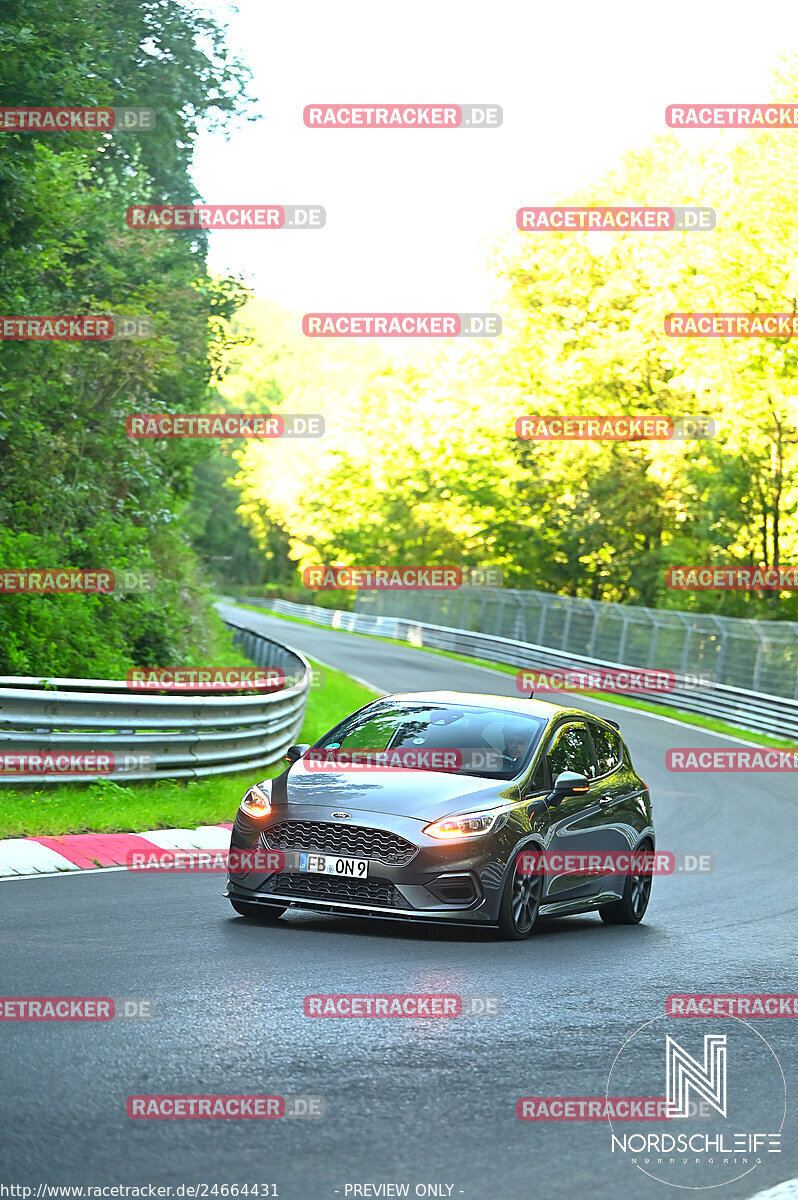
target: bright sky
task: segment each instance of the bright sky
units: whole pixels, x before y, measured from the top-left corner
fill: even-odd
[[[211,269],[243,272],[258,295],[296,311],[489,311],[496,303],[495,285],[487,265],[487,240],[514,228],[515,212],[522,205],[546,205],[610,167],[621,153],[665,132],[664,109],[671,102],[756,102],[769,98],[769,74],[780,56],[798,48],[798,7],[793,0],[761,0],[755,7],[740,0],[695,0],[668,8],[649,0],[514,0],[402,0],[311,0],[277,5],[270,0],[239,0],[237,16],[225,0],[215,0],[212,11],[230,20],[231,42],[252,68],[261,121],[241,127],[230,139],[205,133],[199,140],[195,176],[208,203],[323,204],[327,213],[327,228],[315,231],[226,231],[212,233]],[[307,129],[302,110],[309,103],[384,103],[497,103],[504,109],[504,123],[498,130]],[[693,131],[682,135],[698,142],[716,134]]]

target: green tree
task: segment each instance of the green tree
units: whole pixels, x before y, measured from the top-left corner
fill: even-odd
[[[198,123],[225,119],[245,105],[246,70],[226,52],[221,28],[175,1],[77,0],[67,8],[49,0],[7,0],[0,22],[0,83],[5,105],[146,106],[158,109],[155,130],[133,134],[3,132],[0,164],[0,312],[11,315],[108,313],[152,318],[156,336],[141,340],[84,343],[7,341],[0,344],[0,502],[3,567],[137,568],[155,572],[156,591],[108,597],[0,596],[0,670],[15,673],[109,674],[137,664],[164,665],[186,661],[218,626],[179,517],[190,494],[194,470],[209,448],[186,441],[135,441],[125,436],[125,417],[136,411],[203,411],[211,406],[230,338],[229,322],[246,295],[239,282],[208,277],[204,236],[134,232],[125,225],[125,210],[133,201],[192,201],[197,196],[188,170]]]

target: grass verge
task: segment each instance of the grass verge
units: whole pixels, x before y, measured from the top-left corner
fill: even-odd
[[[23,785],[16,789],[0,788],[0,838],[71,833],[137,831],[160,828],[192,828],[200,825],[232,821],[244,790],[259,778],[271,778],[283,770],[285,763],[281,759],[253,777],[252,773],[240,773],[184,782],[166,780],[122,785],[112,780],[100,780],[91,784]],[[326,687],[310,692],[300,741],[312,743],[345,716],[374,698],[376,693],[353,681],[346,674],[324,667]]]

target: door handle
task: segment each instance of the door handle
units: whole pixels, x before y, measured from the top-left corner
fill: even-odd
[[[598,798],[598,802],[600,806],[605,807],[617,799],[616,795],[611,793],[606,794],[602,795]]]

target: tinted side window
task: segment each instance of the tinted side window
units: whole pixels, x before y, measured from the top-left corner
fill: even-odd
[[[586,727],[585,725],[570,724],[561,729],[555,737],[555,741],[548,754],[552,783],[562,771],[573,771],[591,778],[595,777],[596,771]]]
[[[620,739],[616,734],[605,728],[591,724],[590,728],[593,739],[598,765],[598,774],[603,775],[608,773],[619,765],[622,757]]]

